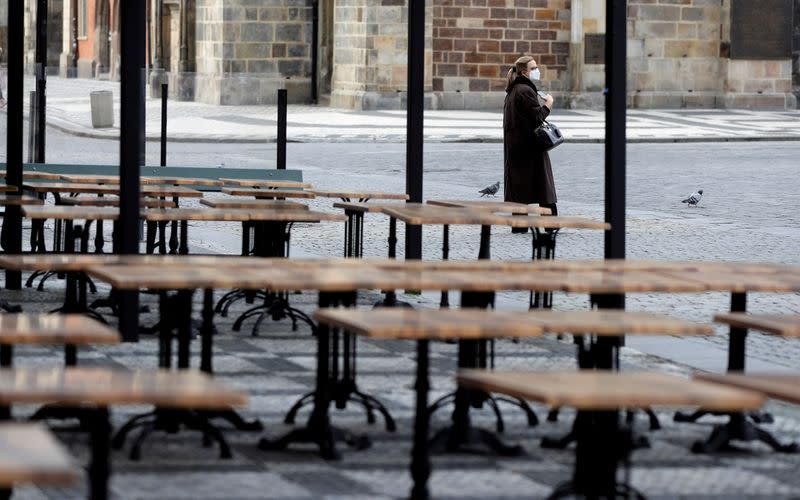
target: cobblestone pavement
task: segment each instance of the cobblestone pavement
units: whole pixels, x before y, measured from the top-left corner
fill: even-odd
[[[358,407],[335,412],[334,423],[371,436],[375,446],[365,451],[346,450],[343,461],[328,464],[303,447],[280,453],[262,453],[254,446],[260,434],[228,432],[236,456],[230,461],[217,460],[215,450],[200,447],[199,438],[188,434],[158,436],[146,444],[142,463],[131,462],[123,452],[114,452],[113,492],[118,499],[379,498],[400,498],[407,494],[410,482],[407,470],[413,410],[413,345],[406,342],[360,341],[359,382],[362,389],[381,398],[399,422],[398,433],[386,433],[380,424],[369,426]],[[757,260],[800,263],[796,253],[798,232],[792,184],[794,147],[788,144],[769,144],[771,163],[757,175],[733,175],[730,164],[743,171],[757,146],[676,148],[664,144],[629,147],[628,254],[630,258]],[[800,496],[799,455],[774,454],[759,445],[716,456],[697,456],[687,451],[691,443],[708,435],[714,418],[695,425],[673,423],[667,410],[658,412],[665,429],[649,434],[654,446],[634,452],[631,482],[652,498],[790,498]],[[252,395],[246,415],[263,419],[268,436],[277,436],[290,428],[280,422],[292,402],[313,386],[314,343],[305,327],[294,333],[285,322],[264,324],[259,338],[231,330],[231,322],[243,304],[227,318],[218,318],[215,365],[220,379]],[[544,450],[537,445],[542,436],[566,432],[572,414],[565,412],[560,421],[528,428],[521,412],[505,407],[506,440],[523,443],[529,455],[515,459],[468,455],[435,456],[431,488],[436,498],[540,498],[570,476],[573,452]],[[321,187],[402,191],[404,152],[400,145],[330,145],[323,149],[293,144],[289,154],[296,166],[303,166],[304,179]],[[426,157],[426,198],[471,198],[479,187],[494,181],[497,159],[500,145],[464,145],[452,147],[431,148]],[[601,146],[583,145],[553,152],[562,213],[602,218],[602,169],[592,166],[603,155]],[[644,350],[624,348],[623,362],[625,370],[642,369],[688,374],[691,364],[706,369],[722,369],[727,338],[722,328],[712,339],[681,340],[670,336]],[[546,338],[518,343],[498,342],[498,367],[534,369],[569,368],[575,366],[571,342]],[[728,297],[723,294],[678,295],[630,294],[628,309],[656,311],[707,322],[714,312],[728,309]],[[342,225],[329,223],[294,227],[292,256],[335,256],[341,253]],[[156,367],[155,342],[147,338],[138,344],[81,351],[82,363],[132,367]],[[795,369],[799,343],[752,333],[749,339],[748,364]],[[194,251],[235,253],[239,247],[238,225],[197,223],[189,227]],[[568,230],[559,235],[558,258],[601,258],[602,233]],[[437,344],[433,350],[433,398],[453,388],[454,346]],[[526,258],[531,236],[511,234],[505,227],[492,229],[492,258]],[[4,292],[3,296],[32,311],[53,308],[60,298],[59,282],[52,281],[44,291]],[[800,439],[800,411],[794,406],[770,403],[777,422],[766,427],[785,441]],[[800,312],[798,294],[752,294],[748,304],[751,311]],[[451,258],[472,259],[477,253],[478,229],[470,226],[451,228]],[[367,216],[365,254],[384,256],[388,225],[382,216]],[[19,365],[53,365],[62,362],[59,349],[18,349]],[[64,490],[20,488],[18,498],[81,498],[82,487]],[[424,258],[434,259],[440,256],[441,232],[436,228],[425,228]],[[705,187],[707,194],[699,208],[689,210],[678,201],[688,188]],[[586,308],[586,297],[579,294],[557,294],[554,307],[561,309]],[[498,307],[525,308],[526,294],[504,293],[498,297]],[[72,452],[86,460],[85,440],[81,435],[62,433]],[[313,294],[293,295],[291,300],[308,312],[315,308]],[[404,296],[421,306],[436,306],[438,295]],[[489,411],[475,413],[475,422],[488,428],[495,425]],[[132,408],[113,411],[116,425],[135,412]],[[312,207],[331,211],[331,199],[312,200]],[[447,423],[447,410],[435,416],[434,429]],[[377,295],[364,293],[360,303],[371,304]],[[681,161],[695,166],[689,172],[677,168]],[[141,318],[146,325],[156,320],[153,313]],[[14,413],[26,415],[32,408],[20,407]],[[335,176],[329,175],[334,165],[342,165]],[[535,406],[541,419],[547,409]]]
[[[740,141],[752,140],[800,140],[800,111],[758,112],[743,110],[629,110],[627,124],[627,135],[630,142]],[[174,141],[197,141],[252,142],[275,141],[277,133],[277,106],[217,106],[200,103],[169,100],[168,136]],[[50,77],[47,84],[47,119],[50,126],[74,135],[102,138],[117,138],[119,134],[119,83],[114,82]],[[287,137],[289,141],[308,142],[404,142],[406,138],[406,111],[356,111],[306,105],[290,105],[288,113]],[[502,112],[498,111],[425,111],[425,140],[432,142],[502,142]],[[557,99],[552,119],[562,130],[570,143],[602,142],[605,134],[603,111],[561,110]],[[108,89],[115,94],[115,126],[107,129],[92,129],[89,92]],[[146,102],[146,128],[148,140],[158,140],[160,132],[161,100],[147,97]],[[33,77],[25,79],[26,96],[34,87]]]
[[[410,489],[408,466],[413,413],[414,348],[412,342],[359,340],[359,388],[380,398],[399,422],[396,433],[385,432],[379,416],[376,425],[367,425],[362,409],[333,410],[333,423],[373,438],[372,449],[356,451],[343,447],[344,459],[336,463],[320,460],[310,447],[295,447],[285,452],[261,452],[254,445],[263,434],[274,438],[291,428],[281,422],[290,404],[313,386],[314,342],[306,326],[293,333],[287,322],[265,322],[258,337],[250,336],[248,323],[242,332],[231,332],[232,321],[245,307],[241,304],[226,318],[215,319],[221,334],[215,340],[215,372],[221,381],[250,393],[250,404],[242,413],[248,418],[260,418],[267,428],[264,433],[226,431],[235,455],[231,460],[218,460],[216,449],[202,448],[200,436],[193,433],[157,434],[144,444],[142,461],[134,462],[126,456],[127,448],[113,453],[112,499],[191,499],[402,498]],[[630,481],[652,498],[788,498],[800,494],[799,455],[774,454],[757,444],[744,451],[711,456],[693,455],[688,449],[692,442],[706,437],[717,417],[698,424],[673,424],[669,411],[658,411],[664,429],[647,433],[647,420],[640,416],[635,425],[652,439],[652,448],[634,451]],[[476,455],[434,455],[431,485],[434,498],[541,498],[570,477],[573,451],[544,450],[537,443],[542,436],[566,433],[574,413],[564,410],[559,421],[528,428],[523,413],[510,407],[502,407],[507,429],[503,439],[525,445],[527,455],[518,459]],[[544,337],[516,344],[503,340],[496,344],[498,366],[511,369],[547,369],[575,367],[572,343]],[[145,337],[137,344],[79,349],[79,364],[135,368],[156,368],[156,340]],[[452,389],[456,361],[454,345],[437,343],[432,346],[432,399]],[[43,291],[4,292],[4,297],[22,305],[26,311],[41,311],[55,306],[62,297],[62,284],[51,279]],[[770,403],[777,422],[768,426],[784,441],[800,438],[800,412],[794,407]],[[647,369],[687,375],[688,368],[624,348],[623,370]],[[16,348],[16,366],[54,366],[63,362],[60,348]],[[30,500],[84,498],[84,483],[72,489],[20,487],[13,498]],[[79,461],[88,459],[85,435],[61,431],[59,435]],[[309,312],[315,308],[314,294],[292,295],[291,302]],[[117,425],[145,408],[113,408],[113,423]],[[475,424],[492,429],[495,420],[487,409],[473,412]],[[434,416],[433,429],[447,424],[448,410],[443,410]],[[34,410],[31,406],[14,407],[14,416],[23,417]],[[374,293],[361,293],[360,304],[370,304],[379,296]],[[420,307],[433,305],[423,297],[405,296]],[[153,324],[156,312],[142,315],[142,324]],[[543,421],[547,409],[533,405]],[[154,311],[158,308],[150,296],[143,295]],[[193,366],[197,365],[198,353],[194,345]],[[99,294],[107,293],[108,287],[100,284]],[[308,413],[302,411],[298,421],[303,422]]]

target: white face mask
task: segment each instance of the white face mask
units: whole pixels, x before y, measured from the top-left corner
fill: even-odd
[[[532,81],[536,81],[540,80],[540,71],[538,67],[534,69],[529,73],[529,77]]]

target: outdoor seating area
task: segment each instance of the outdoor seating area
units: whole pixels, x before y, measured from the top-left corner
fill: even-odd
[[[180,187],[197,181],[172,178],[150,185],[148,201],[192,196],[195,205],[139,209],[144,227],[141,256],[110,253],[103,246],[119,229],[119,208],[103,205],[117,184],[89,176],[70,176],[52,184],[31,183],[34,203],[22,206],[22,216],[31,220],[31,246],[20,255],[0,254],[0,266],[8,271],[31,272],[51,282],[18,296],[8,289],[2,296],[10,305],[21,299],[23,313],[0,315],[0,363],[10,371],[0,374],[0,398],[10,415],[56,424],[76,421],[88,435],[90,455],[85,490],[89,498],[107,498],[113,461],[147,462],[163,443],[148,437],[167,435],[186,452],[201,443],[189,431],[199,431],[204,445],[215,444],[217,460],[237,460],[236,453],[259,454],[265,464],[316,458],[347,464],[388,438],[406,444],[392,453],[411,467],[406,491],[386,491],[392,496],[435,497],[438,458],[478,453],[510,462],[551,449],[573,455],[571,471],[551,483],[550,497],[649,494],[619,475],[637,466],[638,449],[654,446],[662,426],[700,427],[690,423],[707,412],[729,415],[709,433],[684,444],[685,453],[717,454],[734,441],[761,441],[779,453],[795,453],[798,447],[763,428],[771,416],[762,412],[768,398],[796,404],[795,375],[668,374],[627,370],[620,362],[625,336],[713,336],[711,310],[705,323],[616,307],[616,298],[628,293],[689,294],[720,292],[731,294],[730,312],[712,319],[729,326],[729,371],[734,374],[745,368],[745,334],[749,328],[789,337],[798,335],[796,316],[745,314],[747,293],[797,293],[800,289],[800,267],[763,263],[554,258],[555,252],[539,253],[544,238],[553,248],[558,230],[609,231],[610,224],[588,218],[553,216],[538,207],[504,202],[457,200],[401,203],[406,196],[374,191],[311,191],[309,183],[287,186],[244,181],[247,189],[271,194],[270,199],[237,198],[220,178],[216,196]],[[303,343],[312,359],[308,381],[262,411],[247,407],[229,347],[259,339],[268,353],[274,342]],[[291,257],[290,231],[295,224],[342,224],[343,254],[313,259]],[[506,369],[508,353],[552,341],[552,334],[569,335],[573,345],[556,341],[567,358],[572,350],[572,370]],[[408,387],[391,387],[390,376],[372,367],[364,384],[362,344],[372,346],[409,344]],[[398,219],[407,226],[441,226],[441,260],[398,259]],[[232,232],[240,228],[240,255],[193,254],[189,227],[209,221],[229,224]],[[511,260],[491,260],[492,227],[533,227],[530,250]],[[64,362],[44,368],[12,367],[14,352],[28,345],[55,345],[64,351]],[[362,219],[367,213],[388,223],[385,258],[363,257],[362,243],[371,233]],[[474,226],[475,260],[449,260],[450,226]],[[120,332],[119,300],[126,292],[141,295],[143,308],[135,332]],[[138,360],[125,371],[88,356],[91,367],[81,368],[77,349],[101,349],[114,344],[114,355]],[[530,293],[526,310],[492,310],[497,293]],[[552,304],[553,293],[584,294],[586,310],[560,310]],[[398,298],[402,290],[440,293],[439,308],[425,301],[412,304]],[[36,295],[48,296],[57,312],[45,315],[27,312]],[[20,475],[9,484],[47,484],[50,476]],[[92,194],[99,203],[72,204],[75,189]],[[144,413],[109,411],[133,403],[156,407]],[[438,381],[445,373],[453,390],[432,386],[432,354]],[[331,198],[327,211],[309,207],[303,198]],[[123,353],[147,343],[152,361]],[[112,235],[97,226],[91,239],[91,222],[115,221]],[[45,403],[25,417],[15,406]],[[398,410],[394,394],[401,392],[411,411]],[[689,414],[666,414],[664,408],[699,410]],[[458,307],[451,308],[449,294],[460,294]],[[640,416],[649,418],[650,427],[635,424]],[[534,302],[534,294],[551,297],[547,302]],[[289,201],[283,192],[304,193]]]

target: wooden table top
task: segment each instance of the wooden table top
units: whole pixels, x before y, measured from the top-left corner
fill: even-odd
[[[173,267],[178,266],[193,267],[197,266],[232,267],[243,267],[249,265],[258,266],[263,259],[255,257],[212,255],[147,255],[141,254],[133,255],[95,254],[64,254],[44,253],[42,254],[28,254],[16,255],[0,254],[0,267],[16,270],[82,271],[94,266],[110,265],[147,266],[164,266]]]
[[[37,197],[27,195],[5,194],[0,194],[0,206],[25,205],[43,205],[44,201]]]
[[[143,185],[141,188],[141,195],[146,196],[172,197],[195,198],[203,198],[203,192],[183,186],[151,185]]]
[[[795,272],[779,273],[762,273],[704,270],[702,271],[671,271],[659,272],[665,276],[669,276],[684,281],[695,281],[704,284],[708,291],[754,292],[762,291],[767,292],[800,292],[800,273]]]
[[[464,207],[446,207],[415,203],[407,203],[394,206],[383,206],[382,212],[388,215],[411,225],[434,224],[465,225],[506,225],[506,217],[488,212]]]
[[[281,181],[258,179],[245,179],[223,178],[218,179],[226,184],[230,184],[245,187],[276,188],[290,188],[309,189],[313,188],[313,184],[296,181]]]
[[[773,315],[765,314],[735,313],[715,314],[713,321],[726,324],[734,327],[754,329],[772,334],[788,337],[800,337],[800,315],[794,315],[788,314],[784,315],[778,314]]]
[[[119,209],[111,207],[79,206],[51,205],[46,205],[42,206],[24,206],[22,210],[23,215],[31,219],[93,220],[116,220],[119,215]]]
[[[43,424],[4,422],[0,425],[0,487],[7,488],[26,483],[66,486],[77,481],[82,473],[66,449]]]
[[[710,291],[709,286],[700,280],[681,280],[657,272],[639,271],[610,272],[600,271],[549,271],[523,272],[519,269],[461,270],[417,270],[412,267],[404,270],[401,266],[384,268],[356,259],[341,261],[307,261],[291,259],[281,262],[264,259],[260,261],[244,261],[240,272],[232,272],[228,266],[222,278],[212,274],[199,275],[203,266],[199,265],[189,269],[172,269],[170,276],[149,266],[116,266],[112,269],[93,268],[89,270],[93,275],[121,288],[137,283],[143,286],[174,288],[230,287],[333,291],[348,291],[366,289],[398,289],[482,291],[561,291],[581,293],[612,294],[642,292],[699,293]],[[774,291],[784,291],[785,284],[781,283]],[[208,265],[209,272],[222,266]],[[535,270],[535,262],[530,269]]]
[[[546,229],[562,229],[566,228],[579,229],[584,229],[607,230],[611,229],[610,224],[602,221],[582,217],[562,216],[526,216],[504,215],[505,225],[516,228],[523,227]]]
[[[346,217],[342,215],[308,210],[265,208],[252,209],[218,208],[190,209],[177,208],[164,210],[143,210],[142,215],[145,220],[154,221],[188,220],[195,221],[263,221],[286,222],[310,222],[333,221],[345,221]]]
[[[118,196],[84,196],[66,197],[61,199],[61,204],[69,206],[88,206],[111,207],[118,207],[120,202]],[[154,198],[140,198],[140,206],[147,208],[171,208],[177,206],[173,200]]]
[[[91,367],[47,368],[16,367],[0,370],[0,403],[8,405],[26,403],[56,403],[68,406],[91,404],[101,406],[139,404],[148,404],[172,408],[222,409],[232,406],[242,406],[248,404],[246,394],[228,389],[205,373],[195,370],[125,370]]]
[[[551,215],[551,208],[540,207],[538,204],[526,204],[514,202],[479,200],[427,200],[427,204],[450,207],[466,207],[497,212],[516,214],[528,214]]]
[[[1,314],[0,319],[0,344],[115,344],[119,343],[119,333],[112,328],[98,321],[81,314]]]
[[[660,315],[612,310],[594,311],[505,311],[474,309],[407,309],[381,308],[370,310],[330,308],[317,310],[313,317],[322,323],[345,329],[351,332],[375,338],[418,339],[525,337],[536,336],[549,332],[560,333],[610,335],[633,334],[707,335],[715,333],[711,326],[675,319]]]
[[[52,192],[57,193],[80,193],[103,194],[119,194],[119,186],[117,185],[91,183],[69,182],[31,182],[25,181],[23,184],[25,188],[40,193]]]
[[[211,187],[216,186],[221,186],[225,183],[219,179],[200,178],[165,176],[145,176],[141,178],[148,184],[158,184],[178,186],[186,186],[190,185],[199,186],[207,186]]]
[[[118,175],[98,174],[59,174],[58,179],[74,183],[105,184],[119,185],[120,179]],[[143,183],[146,181],[142,180],[140,181]]]
[[[23,180],[31,179],[48,180],[60,180],[60,174],[50,173],[51,172],[29,171],[23,171]],[[0,172],[0,178],[7,178],[7,173],[4,169],[4,171]]]
[[[3,183],[1,184],[0,185],[0,193],[14,193],[18,191],[16,186]]]
[[[384,207],[403,206],[399,203],[386,203],[364,202],[333,202],[333,207],[355,212],[366,213],[383,213]]]
[[[460,385],[485,391],[505,394],[542,403],[554,407],[568,406],[581,410],[611,410],[627,408],[641,408],[653,406],[682,407],[700,407],[712,411],[731,411],[756,410],[763,406],[765,399],[763,395],[756,392],[713,384],[661,373],[593,371],[511,372],[478,370],[460,370],[457,379]]]
[[[255,199],[244,198],[240,199],[233,198],[211,199],[205,198],[200,200],[201,204],[214,208],[222,208],[227,209],[231,208],[250,209],[271,208],[278,209],[309,210],[308,205],[298,202],[283,200]]]
[[[800,374],[792,374],[782,373],[778,374],[764,373],[749,373],[745,374],[735,373],[728,373],[722,374],[697,372],[692,375],[695,379],[734,388],[750,390],[762,393],[771,398],[792,403],[800,403]]]
[[[373,199],[396,200],[408,200],[410,195],[403,193],[393,193],[377,191],[361,191],[339,190],[312,190],[317,196],[330,198],[355,199]]]
[[[240,187],[238,188],[229,188],[223,187],[221,191],[223,193],[235,196],[253,196],[257,198],[302,198],[311,199],[315,198],[315,194],[311,191],[286,189],[264,189]]]

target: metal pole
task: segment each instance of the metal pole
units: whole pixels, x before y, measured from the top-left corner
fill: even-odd
[[[318,100],[318,61],[319,17],[319,0],[314,0],[312,4],[312,34],[311,57],[311,99],[312,103],[316,104]]]
[[[29,91],[29,110],[28,133],[28,138],[27,163],[35,163],[36,140],[37,134],[37,91]]]
[[[36,126],[36,153],[33,160],[37,163],[45,163],[46,110],[46,76],[47,54],[47,30],[48,0],[37,0],[36,25],[36,47],[35,58],[37,103]]]
[[[166,166],[167,138],[167,105],[168,83],[162,83],[161,86],[161,154],[160,163],[161,167]]]
[[[606,30],[606,82],[607,90],[606,99],[605,180],[605,198],[606,222],[611,223],[611,229],[605,233],[605,258],[625,258],[626,146],[626,21],[626,0],[608,0],[607,5]]]
[[[117,234],[119,254],[137,254],[139,250],[139,230],[140,167],[144,149],[143,145],[144,115],[144,79],[146,15],[144,2],[124,1],[120,4],[121,54],[121,110],[120,151],[120,208]],[[120,301],[120,316],[119,325],[123,341],[138,341],[138,309],[139,299],[137,291],[125,291],[119,293]]]
[[[286,143],[287,137],[286,133],[287,123],[287,89],[278,89],[278,104],[277,157],[277,169],[286,169]]]
[[[19,192],[22,192],[23,134],[23,77],[24,67],[23,63],[24,41],[24,4],[20,1],[10,1],[8,5],[8,43],[7,121],[6,160],[6,184],[17,186]],[[8,254],[20,254],[22,249],[22,220],[20,206],[6,206],[2,231],[2,246]],[[21,272],[6,270],[6,289],[21,289]]]
[[[406,182],[406,190],[410,197],[409,202],[422,202],[423,196],[423,142],[424,86],[425,7],[425,0],[409,0],[408,29],[408,44],[407,123]],[[420,259],[422,251],[422,235],[421,226],[415,225],[406,227],[405,242],[405,251],[406,259]]]
[[[606,12],[606,42],[605,67],[606,73],[605,136],[605,219],[612,227],[605,233],[604,256],[608,258],[625,259],[626,179],[626,82],[627,4],[626,0],[608,0]],[[601,307],[625,308],[625,296],[621,294],[606,297]]]

